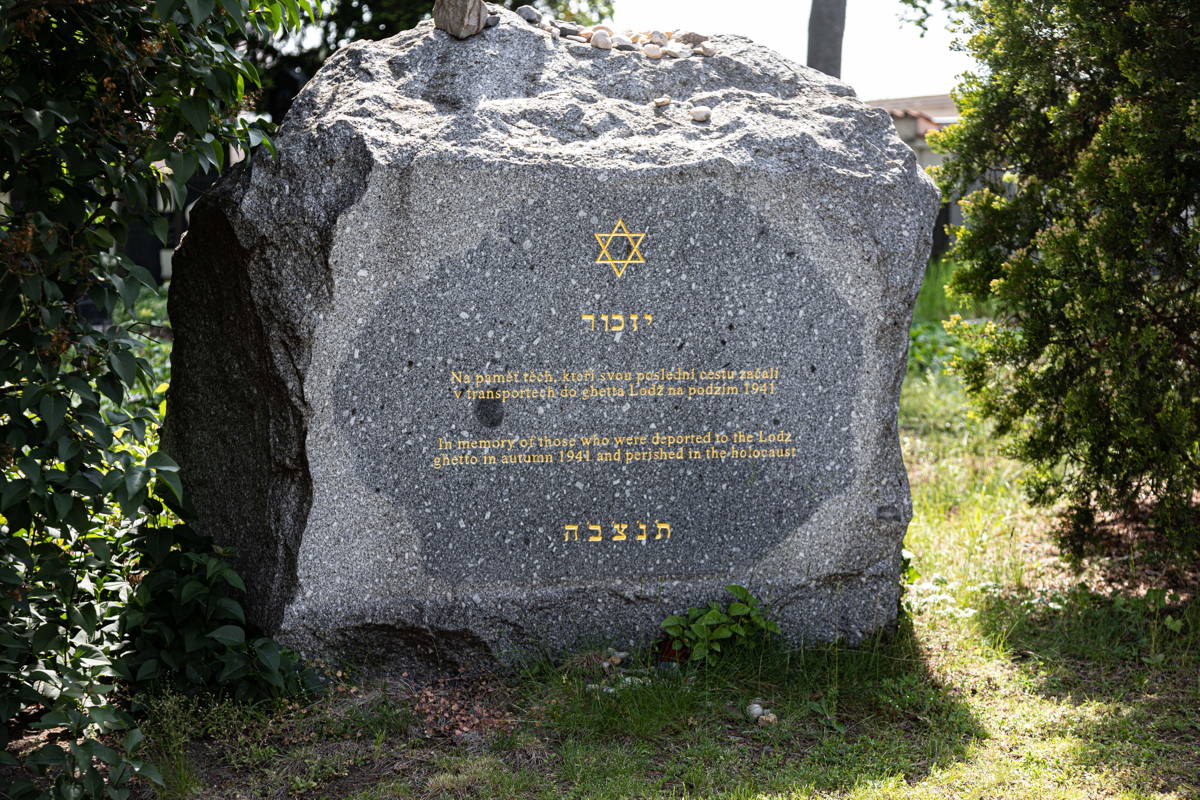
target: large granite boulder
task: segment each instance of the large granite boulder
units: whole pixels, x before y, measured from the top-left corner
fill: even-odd
[[[938,196],[882,110],[865,107],[847,86],[739,37],[712,37],[717,55],[659,59],[567,41],[504,11],[500,24],[462,42],[426,23],[382,42],[356,43],[335,54],[298,97],[277,138],[278,159],[261,152],[228,174],[192,214],[191,229],[176,256],[170,308],[177,336],[165,448],[180,462],[185,490],[203,531],[237,548],[253,620],[307,651],[398,665],[425,658],[510,660],[527,651],[650,641],[663,616],[723,595],[724,584],[739,583],[766,599],[790,639],[858,639],[896,619],[901,542],[912,509],[896,429],[911,307],[927,256]],[[696,106],[711,107],[711,120],[695,121]]]

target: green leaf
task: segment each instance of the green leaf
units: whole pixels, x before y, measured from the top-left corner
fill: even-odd
[[[180,600],[185,605],[192,602],[201,596],[207,594],[208,590],[204,584],[197,580],[193,579],[189,579],[184,585],[181,591]]]
[[[193,23],[198,26],[205,22],[214,10],[215,6],[216,0],[186,0],[193,20]]]
[[[281,654],[279,644],[270,639],[263,638],[255,641],[255,651],[257,659],[266,667],[272,671],[276,671],[280,668]]]
[[[158,241],[165,246],[168,244],[169,237],[168,220],[165,216],[160,215],[153,218],[151,222],[151,227]]]
[[[139,776],[148,780],[159,786],[165,786],[163,778],[157,767],[150,763],[146,762],[136,761],[134,769]]]
[[[235,24],[240,28],[245,27],[245,18],[243,4],[242,0],[220,0],[221,7],[229,14]]]
[[[122,745],[123,750],[128,754],[131,754],[137,750],[144,740],[144,736],[142,732],[139,728],[133,728],[125,735]]]
[[[170,490],[176,502],[182,503],[183,499],[183,487],[179,476],[177,472],[161,471],[156,474],[157,482],[166,485]],[[156,482],[155,493],[162,497]],[[164,498],[168,503],[170,506],[169,498]]]
[[[52,496],[52,502],[55,513],[56,520],[65,520],[73,507],[74,499],[70,493],[66,492],[54,492]]]
[[[5,332],[17,322],[23,310],[22,295],[16,288],[16,283],[9,281],[0,281],[0,333]]]
[[[51,711],[44,714],[34,723],[29,726],[32,730],[46,730],[63,727],[70,727],[75,723],[67,711],[59,709]]]
[[[183,98],[180,104],[181,112],[197,133],[202,134],[208,130],[209,122],[209,105],[205,100],[195,97]]]
[[[126,472],[124,483],[127,498],[131,501],[145,488],[151,475],[151,471],[139,466],[133,466]]]
[[[157,17],[165,22],[169,22],[173,14],[182,4],[182,0],[157,0],[155,13]]]
[[[7,510],[13,503],[27,495],[31,486],[31,482],[26,479],[10,480],[5,481],[0,489],[0,512]]]
[[[243,677],[248,671],[248,666],[244,656],[235,653],[224,656],[224,667],[218,675],[217,680],[220,683],[226,683],[236,678]]]
[[[113,350],[108,358],[113,370],[119,377],[125,386],[134,387],[137,376],[137,366],[135,357],[128,350]]]
[[[218,628],[208,634],[208,637],[230,647],[245,643],[245,634],[243,628],[233,625],[226,625]]]
[[[69,757],[67,753],[55,744],[46,744],[38,749],[25,760],[27,764],[34,767],[63,766],[69,764]]]
[[[160,472],[179,472],[179,465],[168,455],[160,451],[154,451],[146,460],[146,466]]]
[[[751,606],[756,605],[756,601],[751,594],[746,588],[739,585],[726,585],[724,589],[744,604]]]
[[[242,592],[247,591],[243,581],[236,571],[230,567],[227,567],[221,571],[221,577],[226,583]]]
[[[215,616],[219,618],[232,619],[243,625],[245,624],[245,616],[244,611],[240,603],[230,597],[221,597],[214,604]]]
[[[23,118],[33,126],[37,132],[40,139],[46,139],[51,137],[55,133],[56,125],[53,116],[44,111],[27,108],[22,111]]]
[[[159,663],[157,659],[149,659],[141,664],[136,673],[136,680],[139,682],[146,681],[154,678],[159,674],[160,668]]]
[[[31,648],[33,653],[40,653],[45,651],[50,648],[54,641],[60,637],[61,633],[60,627],[57,623],[47,622],[39,627],[33,636],[31,642]]]

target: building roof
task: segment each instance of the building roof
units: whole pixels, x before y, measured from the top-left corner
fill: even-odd
[[[956,105],[949,94],[883,99],[865,101],[867,105],[883,108],[896,118],[913,117],[924,119],[936,124],[937,127],[957,121],[960,115]]]

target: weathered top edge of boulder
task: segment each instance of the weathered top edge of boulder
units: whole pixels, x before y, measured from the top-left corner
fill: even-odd
[[[298,97],[279,134],[284,150],[288,140],[338,130],[355,133],[377,163],[401,167],[418,158],[455,158],[521,164],[557,162],[584,168],[660,168],[709,162],[787,172],[819,160],[849,174],[914,173],[915,160],[894,132],[886,112],[863,105],[846,84],[791,61],[743,36],[714,35],[717,56],[653,60],[636,51],[601,50],[554,36],[501,9],[501,23],[463,41],[435,28],[430,20],[383,41],[353,43],[332,56]],[[689,111],[700,104],[712,108],[711,121],[694,122]],[[671,104],[656,108],[654,98],[670,96]]]

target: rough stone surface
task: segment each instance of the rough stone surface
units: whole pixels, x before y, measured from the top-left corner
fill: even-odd
[[[499,659],[605,641],[618,647],[653,640],[661,617],[724,595],[721,586],[736,581],[766,599],[791,640],[859,638],[896,618],[901,540],[911,513],[895,418],[911,308],[929,246],[937,194],[882,112],[859,103],[847,86],[738,37],[717,36],[718,58],[667,61],[566,43],[501,10],[501,24],[458,42],[429,23],[381,42],[354,44],[336,53],[296,100],[277,138],[278,161],[261,154],[230,172],[193,213],[190,230],[176,257],[170,309],[177,336],[165,447],[176,459],[202,531],[238,548],[252,619],[305,651],[388,665]],[[720,105],[716,122],[696,126],[687,105]],[[503,400],[486,392],[550,389],[556,395]],[[654,435],[710,437],[708,443],[656,445]],[[503,456],[548,455],[554,463],[499,463]],[[453,456],[497,459],[496,465],[436,463]],[[659,110],[650,102],[663,94],[689,100]],[[707,387],[759,388],[733,395],[705,393]],[[620,386],[631,395],[580,396]],[[490,449],[458,447],[476,439],[497,442]],[[616,443],[615,436],[646,436],[643,444]]]

